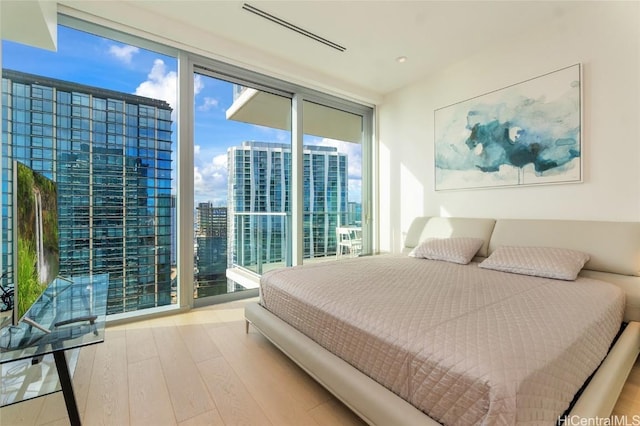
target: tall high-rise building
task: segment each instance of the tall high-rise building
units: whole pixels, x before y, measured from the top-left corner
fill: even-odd
[[[108,314],[171,304],[172,201],[171,190],[172,149],[171,132],[171,107],[164,101],[152,99],[4,69],[2,77],[3,114],[2,153],[3,237],[2,267],[11,270],[11,244],[6,244],[13,225],[9,206],[12,170],[12,160],[17,160],[57,182],[58,190],[60,265],[60,276],[109,273]]]
[[[195,277],[196,290],[195,297],[201,297],[227,293],[228,283],[226,276],[227,262],[227,207],[215,207],[209,202],[199,203],[196,208],[195,261],[196,270]]]
[[[228,148],[229,219],[229,264],[243,266],[262,274],[262,265],[273,263],[280,264],[287,263],[290,256],[289,242],[291,233],[290,208],[291,146],[286,144],[247,141],[240,146]],[[346,225],[348,220],[348,157],[333,147],[319,146],[303,146],[304,199],[304,257],[309,258],[332,256],[336,253],[336,227]]]
[[[209,202],[198,203],[196,208],[197,212],[196,218],[197,234],[199,236],[222,236],[226,238],[227,234],[227,207],[215,207]]]

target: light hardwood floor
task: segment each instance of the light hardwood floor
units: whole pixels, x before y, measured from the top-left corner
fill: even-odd
[[[83,348],[80,353],[73,381],[83,425],[239,425],[365,425],[362,421],[283,355],[253,328],[245,335],[243,310],[246,301],[238,301],[194,310],[183,314],[107,328],[105,343]],[[0,409],[1,426],[42,425],[69,425],[62,394],[57,393]],[[636,364],[614,411],[618,415],[640,414],[640,359]]]

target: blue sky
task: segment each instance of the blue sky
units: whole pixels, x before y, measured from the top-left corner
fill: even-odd
[[[2,53],[2,67],[10,69],[112,90],[165,100],[176,109],[177,62],[175,58],[151,51],[135,47],[65,27],[59,25],[57,53],[3,40]],[[225,116],[226,109],[232,104],[232,84],[205,76],[196,75],[194,79],[195,105],[194,155],[195,202],[210,201],[217,205],[226,205],[227,187],[227,172],[226,155],[228,146],[237,146],[247,140],[274,142],[291,141],[289,132],[227,120]],[[359,148],[348,157],[354,168],[350,173],[354,179],[350,179],[350,200],[360,201],[360,181],[357,177],[360,173],[360,152]],[[353,147],[339,147],[347,144],[315,137],[305,136],[305,143],[332,145],[351,151]],[[173,128],[175,145],[176,128],[174,124]]]

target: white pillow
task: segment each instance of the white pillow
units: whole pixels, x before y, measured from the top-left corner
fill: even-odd
[[[468,264],[482,246],[484,242],[482,238],[459,237],[455,238],[429,238],[422,242],[409,253],[412,257],[446,261],[461,264]]]
[[[489,269],[520,274],[566,280],[575,280],[578,274],[590,257],[587,253],[563,248],[545,247],[534,247],[500,246],[489,257],[479,264],[479,267]]]

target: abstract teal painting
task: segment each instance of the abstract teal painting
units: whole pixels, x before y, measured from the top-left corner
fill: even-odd
[[[579,63],[532,79],[435,110],[434,114],[435,144],[435,190],[442,190],[578,182],[582,182],[581,133],[581,68]]]

